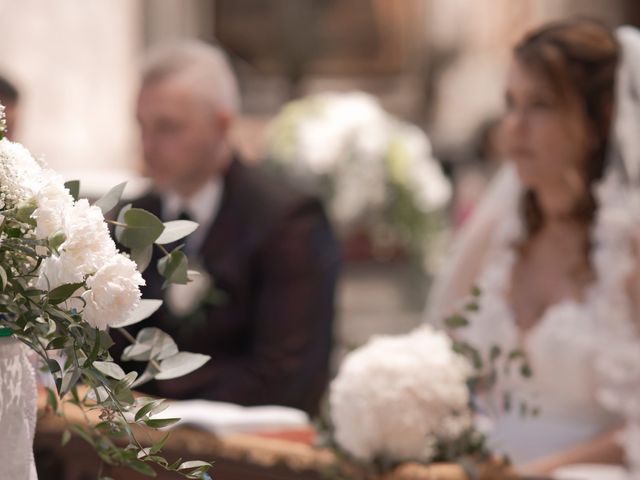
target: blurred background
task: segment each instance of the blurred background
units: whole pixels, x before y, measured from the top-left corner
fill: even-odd
[[[359,115],[365,134],[371,117],[393,119],[393,138],[397,138],[400,124],[406,151],[431,158],[444,171],[452,189],[438,180],[439,169],[424,171],[428,190],[439,194],[425,200],[428,212],[420,219],[404,204],[395,207],[401,218],[386,229],[362,221],[342,235],[346,261],[340,291],[340,323],[336,333],[342,352],[365,341],[373,333],[398,333],[407,331],[420,322],[431,272],[437,268],[451,234],[467,218],[500,157],[498,121],[503,103],[503,82],[511,48],[527,29],[549,20],[578,14],[595,17],[609,25],[640,24],[640,3],[635,0],[55,0],[0,0],[0,72],[20,90],[19,116],[13,136],[69,179],[81,179],[85,195],[96,197],[121,180],[129,180],[128,194],[134,196],[144,188],[134,110],[139,61],[145,49],[157,43],[190,36],[220,44],[228,51],[239,78],[243,100],[242,114],[234,133],[237,146],[251,162],[277,162],[283,140],[295,134],[306,119],[305,102],[327,92],[349,92],[346,96],[321,97],[323,108],[336,108],[336,119]],[[392,154],[393,146],[384,144],[382,156],[398,185],[406,178]],[[374,182],[349,185],[352,191],[380,186]],[[329,161],[343,160],[340,143]],[[297,110],[282,108],[287,105],[303,105]],[[325,175],[354,175],[345,171]]]

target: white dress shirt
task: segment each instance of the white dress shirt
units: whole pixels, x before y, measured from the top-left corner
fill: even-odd
[[[191,219],[199,224],[199,227],[190,235],[186,238],[187,244],[185,248],[191,252],[197,252],[201,246],[207,233],[219,211],[223,190],[223,181],[219,178],[212,178],[193,194],[186,199],[172,190],[162,195],[162,210],[163,220],[167,221],[178,219],[183,212],[189,215]]]

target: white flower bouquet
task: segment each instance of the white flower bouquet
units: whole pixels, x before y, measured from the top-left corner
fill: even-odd
[[[488,448],[486,438],[486,413],[477,405],[477,395],[481,394],[492,403],[504,394],[502,411],[510,411],[509,392],[498,389],[498,377],[514,363],[519,366],[519,374],[526,378],[532,375],[525,355],[520,349],[503,353],[496,344],[482,352],[466,341],[456,339],[458,329],[469,326],[465,313],[477,310],[480,290],[474,289],[462,312],[445,319],[445,330],[438,330],[429,325],[422,326],[408,334],[392,336],[375,336],[366,344],[347,354],[336,377],[329,387],[329,439],[332,446],[344,454],[348,465],[355,465],[374,476],[407,461],[429,464],[437,462],[460,463],[483,478],[511,478],[507,462],[494,455]],[[529,409],[531,415],[536,415],[535,409]]]
[[[407,335],[374,337],[369,343],[347,355],[336,378],[331,384],[330,397],[330,408],[336,442],[357,459],[368,462],[383,458],[399,461],[417,460],[429,462],[442,457],[442,449],[461,438],[472,426],[468,381],[474,369],[465,357],[453,351],[452,342],[444,332],[438,332],[427,325]]]
[[[102,460],[112,464],[129,466],[142,473],[153,474],[150,463],[184,474],[187,478],[207,478],[208,463],[195,461],[171,465],[158,454],[160,445],[144,449],[132,433],[131,424],[138,424],[156,428],[168,425],[178,419],[156,420],[152,415],[163,408],[161,399],[134,398],[130,389],[152,378],[173,378],[190,372],[207,361],[207,356],[178,351],[175,342],[166,334],[155,328],[145,328],[125,351],[124,357],[149,362],[146,371],[138,379],[135,371],[127,374],[112,360],[108,350],[113,343],[108,332],[109,327],[122,327],[144,319],[160,306],[159,300],[141,300],[140,286],[145,284],[140,272],[149,262],[154,244],[166,252],[158,267],[168,282],[186,283],[188,279],[187,260],[180,248],[167,253],[163,245],[180,239],[198,227],[192,222],[162,222],[146,211],[124,207],[116,223],[116,235],[121,244],[131,249],[131,257],[118,251],[103,215],[115,208],[125,185],[119,185],[91,206],[86,199],[77,199],[78,182],[64,184],[61,177],[41,164],[22,146],[3,138],[4,122],[0,122],[0,336],[20,340],[41,357],[53,377],[57,392],[49,391],[49,404],[58,412],[59,400],[65,398],[83,408],[100,409],[103,422],[83,429],[76,425],[71,429],[93,444]],[[113,435],[129,438],[129,444],[123,448],[111,439]],[[86,385],[87,389],[78,389],[79,382]],[[4,111],[0,104],[0,121]]]
[[[326,93],[311,96],[288,103],[269,125],[266,140],[266,153],[269,164],[294,176],[318,191],[328,203],[330,212],[344,236],[365,230],[375,245],[394,244],[422,254],[434,219],[433,215],[446,205],[451,195],[451,186],[432,154],[429,140],[419,128],[396,118],[385,111],[373,96],[360,92],[345,93]]]

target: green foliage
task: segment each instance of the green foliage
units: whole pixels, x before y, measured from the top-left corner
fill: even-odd
[[[134,398],[131,388],[154,378],[171,378],[189,373],[209,360],[208,356],[179,351],[171,337],[158,329],[143,329],[127,350],[131,358],[148,362],[148,367],[139,379],[135,372],[126,373],[111,357],[109,350],[113,343],[108,331],[100,331],[83,320],[80,312],[84,301],[80,295],[87,288],[84,282],[65,284],[53,289],[34,288],[41,261],[59,249],[65,239],[63,233],[56,233],[47,239],[39,240],[32,235],[34,205],[28,202],[18,207],[0,211],[0,330],[10,334],[27,345],[41,357],[43,364],[52,377],[56,391],[47,390],[47,402],[52,411],[62,416],[62,403],[68,402],[86,410],[99,410],[101,421],[97,426],[68,424],[61,438],[64,445],[75,434],[92,445],[103,462],[125,466],[145,475],[155,476],[154,466],[176,472],[189,479],[206,479],[210,463],[201,461],[170,464],[159,454],[166,438],[159,444],[143,448],[130,427],[162,428],[174,423],[179,419],[157,419],[152,417],[165,407],[161,399]],[[165,229],[164,223],[144,210],[129,208],[120,213],[116,228],[122,243],[134,249],[137,257],[150,256],[150,251]],[[168,283],[176,281],[186,282],[187,257],[180,251],[167,252],[163,246],[158,245],[168,259],[162,270]],[[143,320],[160,308],[160,300],[144,300],[127,321],[127,326]],[[95,204],[105,212],[113,209],[120,199],[124,183],[113,189]],[[174,238],[194,230],[191,225],[172,225],[169,230]],[[76,198],[79,190],[78,181],[65,184]],[[145,263],[138,257],[139,265]]]
[[[525,352],[521,349],[514,349],[504,353],[500,346],[495,344],[490,346],[488,351],[482,351],[469,342],[461,339],[458,331],[468,327],[472,322],[467,315],[478,311],[481,307],[481,290],[474,285],[467,303],[462,306],[463,313],[455,313],[444,320],[444,324],[453,340],[453,350],[467,358],[474,369],[474,375],[468,380],[472,395],[472,402],[480,394],[487,399],[490,415],[497,415],[499,410],[510,411],[513,406],[513,392],[505,391],[500,394],[497,390],[498,381],[501,375],[507,377],[511,375],[512,365],[516,362],[518,372],[522,378],[527,379],[533,377],[533,371],[530,366]],[[538,415],[538,407],[531,407],[526,400],[521,400],[519,404],[519,411],[521,415]]]

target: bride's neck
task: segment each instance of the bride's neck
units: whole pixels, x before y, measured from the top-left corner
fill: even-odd
[[[579,208],[580,203],[584,201],[583,195],[578,195],[567,188],[550,188],[541,189],[535,192],[538,204],[545,224],[570,224],[578,222],[576,214]]]

